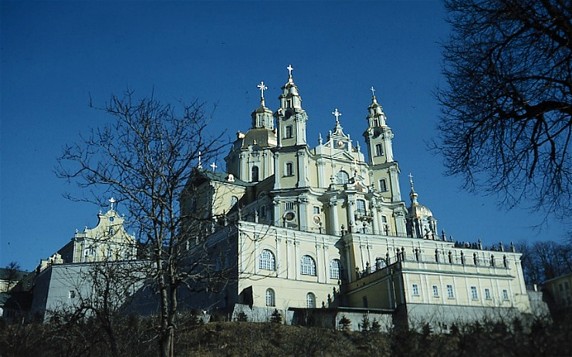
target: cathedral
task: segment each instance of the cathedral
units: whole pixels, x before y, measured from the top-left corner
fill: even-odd
[[[220,309],[246,315],[251,321],[267,321],[275,309],[290,323],[313,314],[314,320],[334,318],[336,325],[343,316],[359,316],[372,313],[390,324],[402,323],[412,326],[425,320],[445,330],[453,323],[532,312],[519,257],[512,244],[484,249],[480,242],[471,244],[450,241],[437,229],[437,221],[430,209],[420,204],[411,174],[408,201],[403,200],[399,180],[400,170],[393,151],[394,133],[373,89],[363,125],[365,149],[344,132],[338,109],[333,110],[332,126],[325,138],[320,137],[316,147],[309,146],[306,135],[311,118],[303,108],[301,92],[294,80],[292,65],[288,67],[288,77],[281,90],[276,111],[267,107],[264,82],[259,83],[260,105],[252,112],[250,127],[246,132],[239,132],[225,160],[227,171],[219,172],[214,164],[209,168],[203,168],[201,162],[181,199],[181,209],[184,216],[193,216],[201,206],[201,229],[215,270],[228,269],[233,277],[222,289],[188,297],[190,306]]]

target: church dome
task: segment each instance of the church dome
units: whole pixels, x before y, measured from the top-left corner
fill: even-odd
[[[433,215],[431,210],[425,206],[418,203],[416,203],[411,206],[408,211],[411,217],[432,217]]]

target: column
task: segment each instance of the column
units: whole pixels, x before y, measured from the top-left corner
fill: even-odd
[[[283,260],[281,254],[282,254],[281,245],[282,239],[277,236],[277,230],[275,229],[276,236],[275,239],[275,246],[276,256],[275,260],[276,270],[276,277],[280,277],[282,269],[281,270]],[[286,262],[286,267],[287,265],[287,260]]]
[[[273,212],[274,226],[277,227],[282,227],[282,218],[280,212],[280,204],[279,200],[275,199],[273,201]]]
[[[380,231],[379,213],[379,209],[375,200],[373,202],[372,212],[373,218],[373,233],[376,235],[380,234],[381,229]]]
[[[355,197],[352,195],[348,195],[347,210],[347,214],[348,228],[351,233],[356,233],[355,220],[354,214],[355,204]]]
[[[239,162],[240,168],[239,173],[240,177],[239,177],[241,180],[249,182],[250,174],[250,173],[248,169],[248,154],[244,153],[240,153],[242,154],[239,154]]]
[[[398,172],[397,166],[391,166],[389,169],[389,183],[392,196],[392,201],[401,201],[401,196],[399,183]]]
[[[309,231],[308,222],[307,217],[308,219],[308,198],[304,195],[305,196],[300,196],[298,199],[298,214],[299,230],[304,231]]]
[[[332,198],[329,202],[330,216],[329,232],[328,233],[332,235],[338,235],[340,227],[339,226],[339,222],[337,208],[337,200],[336,198]]]
[[[281,187],[280,183],[283,174],[280,166],[281,164],[279,158],[279,153],[277,152],[275,153],[274,154],[274,175],[275,173],[274,188],[276,189],[280,189]]]
[[[325,169],[325,163],[323,159],[318,159],[317,164],[318,173],[317,171],[318,177],[318,187],[323,188],[327,187],[326,182],[326,178],[324,177],[325,173],[324,171]]]
[[[307,174],[306,172],[306,168],[305,151],[301,150],[297,152],[297,153],[298,177],[298,187],[307,187],[308,185],[306,178]]]

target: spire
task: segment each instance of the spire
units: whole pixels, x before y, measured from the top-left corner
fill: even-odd
[[[372,102],[368,108],[369,113],[368,118],[370,128],[371,127],[377,127],[386,125],[385,121],[386,119],[382,106],[378,102],[375,93],[376,89],[372,86],[370,89],[372,93]]]
[[[307,145],[306,134],[306,128],[308,117],[302,106],[302,99],[299,93],[298,88],[294,82],[292,74],[293,68],[291,64],[286,67],[288,71],[288,82],[281,87],[282,91],[279,97],[280,105],[275,114],[278,131],[278,146]]]
[[[289,64],[287,68],[288,72],[288,81],[282,88],[282,95],[279,97],[281,101],[281,108],[285,109],[289,108],[298,109],[302,109],[301,104],[302,100],[299,94],[297,86],[294,82],[292,73],[294,68]]]
[[[413,176],[410,172],[409,176],[410,188],[411,186],[410,196],[412,204],[412,205],[416,204],[414,205],[418,204],[418,199],[417,201],[418,194],[415,192],[413,178]]]

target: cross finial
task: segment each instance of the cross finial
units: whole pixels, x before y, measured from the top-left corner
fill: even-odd
[[[215,162],[214,162],[209,166],[212,168],[213,172],[216,170],[217,166]]]
[[[198,169],[202,169],[201,155],[202,155],[201,151],[199,151],[198,154],[198,163],[197,167]]]
[[[372,96],[375,97],[375,88],[372,86],[370,89],[372,93]]]
[[[336,107],[335,110],[331,113],[335,116],[336,120],[336,123],[339,123],[339,118],[342,114],[341,111],[340,113]]]
[[[413,184],[413,176],[410,172],[409,175],[408,175],[411,188],[413,189],[414,185]]]
[[[263,81],[261,81],[257,86],[261,92],[261,99],[264,99],[264,91],[268,89],[266,85],[265,85]]]
[[[114,203],[117,201],[112,197],[108,200],[110,203],[110,210],[113,210],[114,208]]]
[[[291,64],[289,64],[287,68],[287,69],[289,73],[289,82],[292,82],[292,72],[294,68],[293,68]]]

